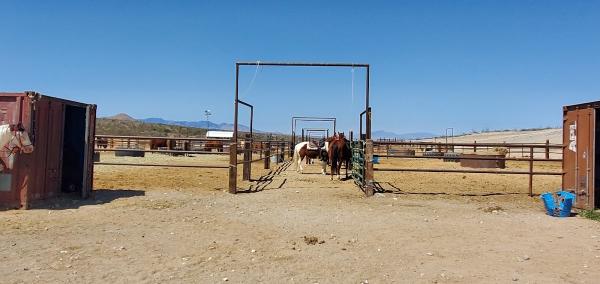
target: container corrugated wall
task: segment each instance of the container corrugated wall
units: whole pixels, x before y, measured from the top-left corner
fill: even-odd
[[[22,207],[27,208],[32,201],[58,196],[63,192],[63,168],[64,159],[67,154],[63,153],[65,134],[65,115],[67,108],[83,109],[86,116],[78,119],[85,120],[85,128],[81,136],[80,143],[84,150],[85,156],[93,154],[93,145],[87,144],[88,139],[82,139],[95,131],[95,105],[89,105],[41,95],[33,93],[0,93],[0,122],[12,124],[22,123],[31,138],[34,145],[34,151],[30,154],[17,154],[13,169],[3,172],[2,177],[6,180],[10,179],[11,186],[7,188],[0,183],[0,207]],[[91,161],[79,168],[84,171],[80,188],[82,197],[87,197],[91,189],[91,175],[93,171],[93,160],[91,156],[86,162]]]
[[[563,143],[565,146],[563,154],[563,178],[562,185],[564,189],[573,191],[576,195],[576,208],[593,209],[599,205],[600,194],[598,192],[596,178],[596,162],[600,162],[596,157],[596,143],[598,142],[596,138],[598,124],[597,123],[597,110],[600,106],[598,102],[563,107]]]

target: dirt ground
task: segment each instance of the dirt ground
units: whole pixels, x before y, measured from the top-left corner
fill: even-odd
[[[288,163],[275,165],[269,170],[259,170],[261,164],[256,162],[253,173],[254,182],[239,183],[243,194],[233,195],[226,193],[227,170],[147,168],[96,166],[94,198],[87,200],[57,199],[41,204],[37,209],[0,211],[0,275],[3,283],[127,283],[195,282],[200,283],[414,283],[597,283],[600,278],[600,223],[577,217],[559,219],[544,215],[540,200],[526,196],[527,181],[513,176],[470,174],[416,174],[375,172],[376,177],[386,191],[366,199],[351,180],[340,181],[318,174],[320,167],[311,164],[302,176]],[[560,180],[552,177],[535,177],[536,192],[551,191],[560,186]],[[148,160],[191,163],[197,158],[156,156]],[[406,166],[417,161],[382,161],[381,166]],[[226,162],[226,157],[215,156],[199,162]],[[413,166],[457,166],[444,163],[443,165],[423,164]],[[102,157],[104,161],[120,158]],[[508,168],[522,167],[517,163]]]

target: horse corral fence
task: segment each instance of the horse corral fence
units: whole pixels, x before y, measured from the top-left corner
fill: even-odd
[[[374,171],[401,172],[442,173],[466,173],[489,174],[524,175],[529,176],[528,194],[533,197],[533,176],[538,175],[561,176],[565,173],[561,171],[534,171],[534,162],[547,162],[563,164],[562,151],[565,145],[555,145],[547,143],[529,143],[525,144],[515,143],[452,143],[430,142],[396,141],[383,140],[374,142],[374,155],[379,158],[408,159],[441,159],[445,161],[456,162],[475,161],[468,166],[475,168],[461,169],[435,168],[412,168],[378,167],[373,168]],[[499,168],[504,168],[505,161],[512,161],[527,162],[527,170],[509,170],[475,169],[479,167],[487,168],[489,164],[495,165]],[[493,151],[495,155],[478,155],[483,151]],[[552,158],[557,155],[561,158]],[[481,164],[484,162],[492,163]]]
[[[109,135],[96,135],[95,140],[95,152],[111,152],[118,153],[122,152],[132,156],[144,157],[136,153],[153,153],[177,156],[200,155],[219,155],[228,156],[235,152],[235,155],[243,154],[245,158],[237,164],[243,164],[245,174],[243,179],[247,180],[250,179],[251,171],[251,163],[264,160],[265,168],[270,168],[271,157],[278,157],[275,162],[279,163],[283,160],[285,149],[287,149],[289,143],[286,141],[270,140],[253,140],[249,138],[242,140],[235,144],[235,151],[231,151],[232,146],[234,145],[230,139],[181,137],[124,136],[123,136]],[[106,162],[98,161],[94,163],[98,165],[131,166],[159,167],[190,168],[229,169],[229,163],[217,164],[145,163],[143,159],[139,159],[134,162]],[[252,153],[258,154],[260,158],[252,159]]]
[[[529,176],[528,195],[533,195],[533,177],[537,175],[562,176],[563,171],[534,171],[534,162],[562,163],[562,151],[565,146],[546,143],[453,143],[410,141],[395,141],[385,140],[373,141],[369,139],[349,141],[352,150],[351,175],[355,183],[369,196],[374,194],[375,172],[458,173],[524,175]],[[291,148],[289,141],[265,140],[253,141],[249,134],[237,144],[236,151],[230,151],[232,143],[230,139],[218,139],[175,137],[124,136],[97,135],[95,152],[115,152],[122,151],[165,154],[178,156],[183,155],[243,155],[243,159],[235,165],[243,165],[243,180],[250,180],[252,163],[264,160],[264,168],[268,169],[274,156],[276,164],[293,155],[287,150]],[[501,162],[512,161],[525,162],[529,165],[527,170],[486,169],[467,168],[463,169],[433,168],[403,168],[374,166],[374,158],[403,159],[435,159],[453,162],[474,161],[486,161]],[[107,162],[97,161],[96,165],[142,166],[196,168],[228,169],[229,165],[225,162],[221,164],[169,164],[143,163],[143,159],[135,162]],[[166,147],[153,148],[155,140],[168,140]],[[494,156],[487,155],[477,156],[477,154],[491,151],[502,153]],[[259,155],[254,159],[253,154]],[[553,157],[560,155],[560,158]]]
[[[372,111],[369,102],[370,74],[370,66],[366,64],[324,63],[268,63],[256,61],[257,62],[235,62],[235,84],[233,136],[231,140],[196,138],[139,137],[131,136],[97,136],[97,151],[118,151],[122,149],[147,152],[180,155],[207,154],[229,155],[229,163],[221,165],[176,165],[130,164],[134,166],[164,166],[205,167],[229,169],[229,193],[237,193],[237,169],[239,164],[243,164],[243,180],[250,180],[252,163],[264,159],[265,168],[269,167],[270,157],[277,156],[277,162],[282,161],[287,153],[292,154],[292,150],[297,141],[296,122],[300,120],[315,121],[329,121],[333,123],[333,129],[336,133],[336,119],[325,117],[292,117],[292,129],[289,141],[255,141],[252,134],[254,106],[239,99],[239,74],[241,66],[310,67],[339,67],[362,68],[366,70],[365,108],[359,115],[360,126],[357,141],[352,140],[352,134],[349,141],[352,152],[352,176],[356,184],[369,196],[374,194],[375,188],[374,171],[437,173],[462,173],[524,175],[529,175],[529,195],[533,195],[533,176],[538,175],[563,176],[563,171],[534,171],[534,163],[539,161],[563,163],[562,152],[565,146],[546,143],[511,144],[507,143],[446,143],[419,141],[372,141],[371,136]],[[374,164],[378,158],[399,159],[442,159],[448,162],[460,162],[466,165],[468,161],[473,161],[468,169],[396,167],[375,167]],[[242,139],[238,139],[238,109],[240,104],[250,108],[250,133],[245,135]],[[519,161],[528,163],[528,170],[511,170],[477,169],[477,167],[504,167],[506,161]],[[152,149],[150,141],[154,138],[172,140],[167,142],[162,148]],[[480,156],[481,151],[489,151],[490,149],[499,150],[494,155]],[[260,158],[252,159],[253,153],[260,153]],[[243,161],[238,161],[238,154],[243,154]],[[96,164],[117,164],[99,162]]]

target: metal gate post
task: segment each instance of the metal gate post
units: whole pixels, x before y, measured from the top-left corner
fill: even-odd
[[[229,182],[229,192],[233,194],[237,193],[237,150],[238,134],[239,96],[239,64],[236,63],[235,87],[234,108],[233,134],[233,136],[229,151],[230,151]]]
[[[246,136],[244,142],[243,171],[243,180],[250,180],[251,176],[251,171],[252,149],[252,139],[250,134],[246,134]]]
[[[229,193],[235,194],[237,191],[237,143],[234,142],[229,144],[230,159],[229,172]]]
[[[373,142],[370,138],[365,141],[365,192],[366,196],[374,196],[374,183],[373,185],[374,180],[373,157]]]
[[[530,146],[529,168],[529,185],[528,190],[529,188],[529,196],[533,196],[533,172],[534,152],[534,148]]]
[[[266,142],[265,145],[266,148],[264,156],[264,169],[270,169],[270,159],[271,153],[270,148],[271,150],[271,146],[270,142]]]

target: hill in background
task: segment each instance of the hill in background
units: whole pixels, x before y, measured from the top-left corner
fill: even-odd
[[[130,121],[135,121],[136,119],[132,117],[125,113],[120,113],[113,116],[107,117],[105,118],[115,120]]]
[[[161,124],[182,126],[187,127],[204,128],[208,128],[212,130],[229,130],[229,131],[233,130],[233,124],[229,123],[215,123],[208,121],[204,120],[198,121],[181,121],[167,120],[160,118],[144,118],[139,120],[150,123],[157,123]],[[248,131],[250,130],[248,126],[242,124],[238,124],[238,131]],[[254,132],[262,132],[262,131],[254,129]]]
[[[108,117],[100,118],[103,119],[122,121],[135,121],[144,122],[152,124],[158,124],[176,126],[180,126],[192,128],[198,128],[216,130],[226,130],[230,131],[233,130],[233,124],[229,123],[215,123],[208,121],[204,120],[196,121],[182,121],[168,120],[161,118],[151,118],[137,119],[125,113],[121,113]],[[250,130],[248,126],[242,124],[238,124],[238,131],[242,131],[249,132]],[[254,128],[254,133],[264,132]]]
[[[185,136],[192,137],[204,137],[206,133],[206,129],[195,128],[160,124],[154,123],[147,123],[142,121],[106,118],[98,118],[96,125],[96,134],[101,135],[116,135],[139,136],[157,136],[161,137],[163,136],[167,137],[171,136],[176,137],[181,137]]]
[[[141,136],[168,137],[193,137],[202,138],[206,136],[206,128],[190,127],[157,123],[152,123],[141,120],[134,119],[127,115],[120,114],[107,118],[98,118],[96,122],[96,134],[101,135]],[[256,132],[254,135],[255,139],[265,140],[270,134],[262,132]],[[289,136],[275,133],[272,136],[275,140],[288,139]],[[246,133],[241,127],[239,132],[241,137]]]

